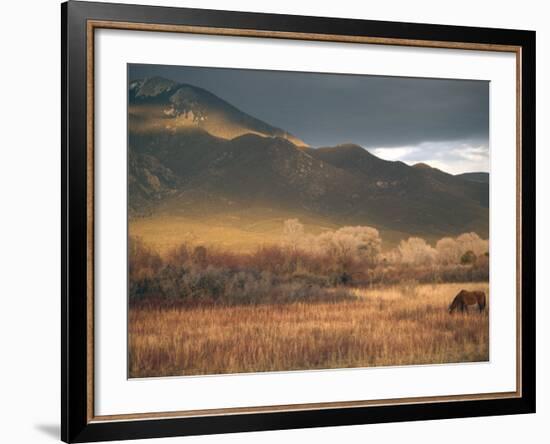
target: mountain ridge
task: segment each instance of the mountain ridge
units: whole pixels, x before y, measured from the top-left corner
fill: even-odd
[[[129,126],[132,131],[139,133],[170,131],[175,132],[182,129],[195,128],[200,128],[215,136],[227,139],[231,139],[247,133],[254,133],[259,135],[280,137],[288,139],[298,146],[307,146],[307,144],[295,136],[279,128],[274,127],[240,110],[228,102],[205,89],[189,84],[179,83],[160,77],[154,77],[131,81],[129,87]]]
[[[130,108],[144,106],[139,119],[129,126],[129,207],[131,216],[154,212],[166,214],[188,214],[201,211],[215,212],[239,208],[263,207],[330,219],[339,224],[368,225],[409,234],[452,235],[474,230],[483,236],[488,235],[488,188],[486,184],[451,175],[435,168],[409,166],[402,162],[382,160],[357,144],[347,143],[331,147],[314,148],[294,143],[283,130],[267,132],[255,131],[239,133],[234,137],[222,137],[205,124],[182,125],[174,130],[158,128],[135,128],[150,120],[170,120],[173,116],[158,117],[159,108],[169,110],[167,103],[182,89],[182,85],[158,80],[152,83],[130,83]],[[184,107],[179,105],[178,96],[174,99],[178,113],[200,110],[191,117],[200,123],[210,120],[209,111],[235,113],[234,106],[210,107],[210,96],[198,91],[193,102],[185,89]],[[228,122],[234,117],[221,116]]]
[[[489,178],[490,176],[488,172],[469,172],[465,173],[461,173],[454,176],[457,177],[461,178],[465,180],[484,183],[489,183]]]

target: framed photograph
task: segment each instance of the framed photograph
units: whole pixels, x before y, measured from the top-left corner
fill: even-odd
[[[62,440],[82,442],[525,413],[535,412],[535,32],[525,31],[68,1],[62,5]]]

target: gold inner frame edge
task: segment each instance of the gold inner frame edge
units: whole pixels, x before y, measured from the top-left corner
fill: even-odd
[[[414,404],[516,398],[522,396],[521,304],[522,297],[521,284],[521,264],[522,248],[521,235],[522,217],[521,210],[522,192],[521,188],[522,118],[521,98],[522,84],[521,72],[522,64],[522,46],[464,42],[457,42],[356,36],[227,28],[139,23],[117,21],[87,20],[87,33],[87,105],[87,242],[87,419],[88,423],[169,418],[177,418],[298,411]],[[516,268],[516,391],[495,393],[413,397],[391,399],[313,403],[247,407],[240,407],[164,412],[153,412],[96,416],[94,412],[94,268],[94,72],[94,38],[96,29],[112,29],[138,31],[183,33],[211,35],[317,41],[431,48],[453,49],[515,53],[516,59]]]

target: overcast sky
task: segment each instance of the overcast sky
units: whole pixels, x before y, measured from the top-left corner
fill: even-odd
[[[188,67],[152,65],[130,65],[129,74],[130,80],[153,76],[162,76],[175,81],[201,87],[210,91],[245,112],[270,124],[290,132],[314,147],[335,145],[348,142],[358,144],[380,157],[391,160],[401,160],[409,164],[423,162],[454,174],[472,171],[489,171],[489,83],[485,81],[453,80],[336,74]]]

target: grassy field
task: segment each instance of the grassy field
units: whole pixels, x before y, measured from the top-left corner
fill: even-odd
[[[222,307],[218,306],[186,308],[149,308],[129,307],[129,376],[134,377],[216,374],[381,366],[485,361],[489,360],[489,327],[488,310],[480,315],[472,306],[468,314],[448,314],[447,307],[460,289],[488,291],[488,283],[455,283],[427,285],[405,284],[377,289],[349,288],[357,300],[328,303],[303,303]]]
[[[236,252],[252,252],[262,245],[280,244],[282,238],[284,221],[297,215],[291,213],[262,208],[249,208],[249,209],[230,212],[210,212],[208,216],[202,214],[196,215],[190,214],[178,216],[161,214],[153,216],[132,219],[129,224],[129,235],[139,238],[162,254],[181,243],[198,241],[207,247],[214,246],[218,249]],[[322,218],[299,214],[299,219],[304,225],[306,233],[316,235],[326,231],[339,228],[338,224]],[[384,249],[396,246],[401,240],[409,236],[395,231],[381,230],[384,241]],[[428,240],[434,239],[424,236]]]

